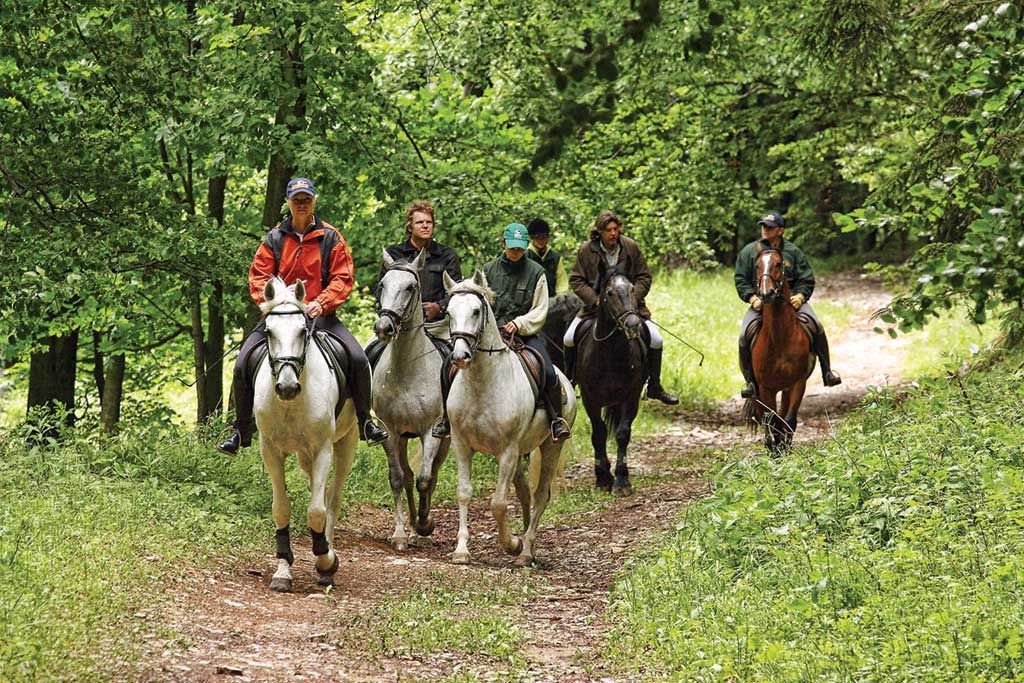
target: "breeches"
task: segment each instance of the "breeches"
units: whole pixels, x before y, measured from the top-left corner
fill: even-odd
[[[741,324],[739,339],[740,346],[745,348],[747,344],[746,331],[752,322],[762,318],[762,313],[759,311],[755,311],[752,307],[748,307]],[[798,311],[798,314],[804,315],[812,319],[819,330],[824,329],[819,319],[810,304],[805,302]]]
[[[650,319],[644,321],[650,336],[650,348],[655,349],[659,349],[663,347],[663,340],[657,328]],[[574,347],[574,338],[576,330],[583,318],[575,317],[563,336],[563,347]]]

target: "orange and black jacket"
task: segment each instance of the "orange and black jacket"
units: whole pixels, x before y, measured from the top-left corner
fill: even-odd
[[[249,271],[249,287],[251,297],[258,307],[264,300],[263,290],[267,281],[277,274],[288,286],[301,279],[305,285],[307,302],[318,301],[323,308],[323,315],[331,315],[348,297],[354,285],[354,262],[346,242],[336,228],[316,217],[312,226],[302,235],[293,231],[290,216],[272,230],[280,231],[282,239],[281,262],[277,263],[268,239],[263,242],[256,253]],[[334,231],[336,244],[330,251],[325,287],[323,280],[320,243],[328,231]]]

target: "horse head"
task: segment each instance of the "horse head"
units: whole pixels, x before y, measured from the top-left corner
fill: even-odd
[[[785,275],[783,258],[780,251],[776,249],[763,248],[759,242],[756,260],[756,274],[758,285],[758,296],[766,303],[771,303],[786,295],[787,286]]]
[[[268,348],[268,358],[275,383],[275,391],[282,400],[293,400],[301,391],[300,381],[306,361],[306,354],[312,328],[305,315],[305,287],[301,279],[290,288],[281,279],[274,277],[264,285],[264,302],[260,307],[265,316]]]
[[[638,313],[638,302],[633,283],[624,275],[619,273],[614,267],[605,272],[600,290],[600,304],[602,315],[606,316],[629,339],[638,339],[643,322]]]
[[[457,283],[445,272],[443,279],[445,289],[449,296],[448,312],[450,331],[450,336],[453,341],[452,362],[460,369],[465,369],[471,364],[473,355],[480,346],[487,329],[488,319],[493,319],[491,304],[495,298],[493,292],[489,287],[485,275],[479,271],[475,271],[473,278]]]
[[[378,318],[374,326],[375,335],[383,343],[389,343],[399,334],[403,326],[416,323],[417,310],[422,317],[422,308],[420,303],[421,291],[420,273],[426,261],[426,250],[421,249],[417,257],[409,261],[396,261],[384,248],[383,259],[385,271],[378,284],[377,295]]]

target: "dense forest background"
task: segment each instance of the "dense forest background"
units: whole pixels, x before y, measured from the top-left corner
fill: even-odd
[[[319,214],[342,229],[354,252],[363,295],[375,272],[381,245],[402,239],[402,208],[412,199],[429,198],[438,205],[438,238],[456,247],[470,266],[493,255],[501,226],[541,215],[556,229],[556,247],[572,253],[601,209],[620,211],[630,234],[665,268],[729,266],[766,209],[784,212],[791,236],[811,253],[889,261],[906,289],[882,318],[907,330],[961,300],[979,321],[999,310],[1014,340],[1024,319],[1022,156],[1024,144],[1024,29],[1019,2],[840,0],[836,2],[685,0],[597,0],[589,3],[423,0],[204,2],[7,0],[0,10],[0,167],[4,182],[0,255],[0,361],[28,386],[27,407],[62,405],[67,417],[112,432],[124,416],[164,419],[168,411],[156,391],[125,402],[125,392],[192,376],[198,420],[217,415],[224,407],[221,360],[234,333],[254,323],[243,275],[264,230],[282,218],[284,185],[292,174],[312,177],[320,190]],[[348,315],[367,311],[373,300],[357,293]]]

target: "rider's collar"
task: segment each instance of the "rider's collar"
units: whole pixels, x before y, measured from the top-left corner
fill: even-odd
[[[525,268],[526,259],[525,255],[517,261],[514,262],[508,259],[504,252],[499,258],[499,262],[507,269],[518,271]]]
[[[318,231],[323,231],[323,224],[321,220],[318,216],[314,215],[312,223],[308,229],[303,233],[299,233],[295,231],[292,225],[292,217],[288,216],[278,227],[286,234],[291,235],[300,240],[307,239]]]
[[[768,249],[775,249],[781,252],[784,248],[785,242],[784,237],[780,236],[776,239],[778,239],[778,247],[773,247],[770,241],[763,238],[759,238],[758,242]]]

